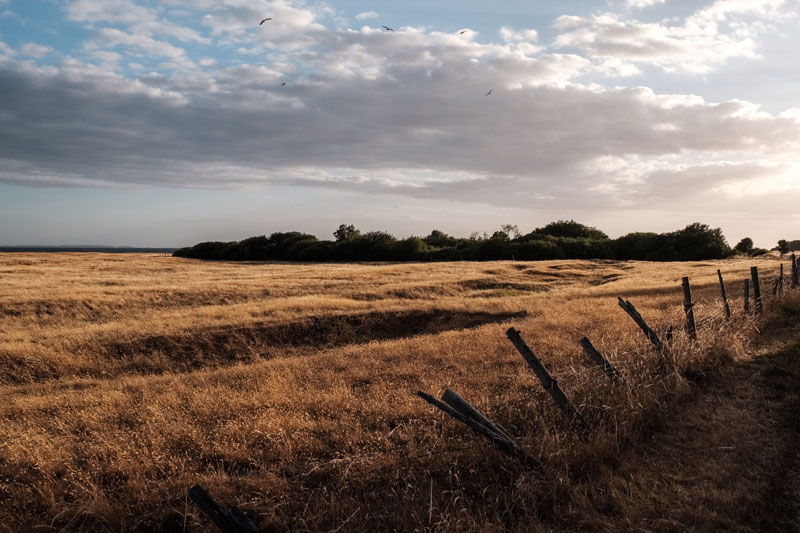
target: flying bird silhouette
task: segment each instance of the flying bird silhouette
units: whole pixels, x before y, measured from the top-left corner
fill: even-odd
[[[286,82],[282,82],[280,86],[282,87],[286,85]]]
[[[383,27],[385,31],[390,31],[394,32],[395,30],[392,28],[385,25],[381,26]]]
[[[490,89],[485,95],[486,96],[488,96],[492,94],[493,90],[494,89]]]
[[[461,35],[472,30],[468,29],[465,29],[463,30],[458,32],[459,35]]]
[[[261,25],[263,25],[263,23],[267,21],[272,20],[272,17],[267,17],[269,18],[265,18],[259,23],[259,27]]]

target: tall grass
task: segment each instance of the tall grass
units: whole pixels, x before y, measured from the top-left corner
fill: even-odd
[[[578,527],[591,527],[608,487],[593,484],[607,477],[622,452],[646,439],[679,410],[681,400],[726,364],[744,358],[760,323],[741,313],[741,299],[733,297],[734,320],[723,320],[715,269],[732,282],[745,278],[753,261],[660,264],[586,261],[351,265],[225,264],[139,256],[13,254],[0,256],[4,292],[0,297],[0,383],[0,521],[10,532],[42,526],[75,531],[202,529],[210,527],[184,497],[189,486],[200,483],[225,505],[237,504],[262,528],[301,530],[548,530],[571,518]],[[546,475],[529,472],[417,398],[416,389],[439,393],[449,386],[501,425],[548,465]],[[503,334],[513,322],[595,428],[590,442],[581,442]],[[628,296],[656,330],[679,326],[668,355],[655,353],[615,300]],[[624,373],[626,385],[615,387],[582,353],[577,341],[584,334]],[[699,340],[691,343],[682,332],[680,276],[692,277]],[[758,260],[766,278],[778,270],[776,261]],[[388,332],[382,339],[371,333],[375,328]]]

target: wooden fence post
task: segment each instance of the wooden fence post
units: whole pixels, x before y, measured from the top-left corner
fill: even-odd
[[[544,388],[550,395],[561,410],[565,412],[575,426],[581,438],[587,438],[591,431],[591,427],[579,411],[570,401],[558,384],[557,380],[553,378],[538,358],[522,338],[519,331],[512,327],[507,330],[507,336],[528,364],[541,383]]]
[[[661,352],[665,352],[667,348],[652,328],[650,328],[643,318],[631,303],[631,302],[618,297],[618,303],[622,309],[626,311],[628,314],[646,335],[655,348]]]
[[[759,281],[758,267],[754,265],[751,269],[751,273],[755,303],[756,309],[759,314],[763,314],[763,304],[761,296],[761,289]]]
[[[683,277],[682,282],[684,298],[684,309],[686,316],[686,329],[691,339],[696,340],[697,336],[696,327],[693,308],[694,304],[691,299],[691,291],[688,277]]]
[[[797,257],[795,253],[791,254],[792,268],[792,277],[791,288],[798,288],[800,285],[800,275],[798,271],[798,261]]]
[[[749,278],[745,278],[744,281],[744,312],[747,313],[749,312],[749,304],[750,290],[749,285],[750,281]]]
[[[585,352],[606,374],[615,384],[621,384],[624,380],[616,368],[614,368],[601,352],[597,350],[588,338],[584,336],[579,342]]]
[[[731,313],[726,293],[725,285],[723,279],[720,268],[717,271],[719,279],[721,294],[727,319],[731,319]]]
[[[241,511],[238,507],[232,507],[230,513],[227,513],[221,509],[206,491],[198,485],[196,485],[189,489],[189,495],[195,503],[212,521],[223,533],[257,533],[260,531]]]
[[[470,427],[476,433],[490,440],[498,450],[521,461],[528,466],[537,469],[542,469],[543,465],[541,461],[524,450],[500,428],[492,423],[476,409],[448,388],[442,398],[454,401],[457,406],[443,402],[422,391],[417,391],[417,396],[459,421]]]
[[[780,265],[779,283],[778,290],[779,293],[783,293],[784,287],[783,288],[784,278],[784,265],[782,262]]]

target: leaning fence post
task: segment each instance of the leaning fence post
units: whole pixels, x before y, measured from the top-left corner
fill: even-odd
[[[447,396],[450,401],[457,396],[462,402],[455,402],[458,407],[445,403],[422,391],[417,391],[417,396],[459,421],[470,427],[476,433],[490,440],[497,449],[508,455],[518,459],[528,466],[537,469],[542,469],[543,465],[541,461],[524,450],[502,430],[493,424],[483,415],[454,392],[448,389],[443,397]],[[466,412],[460,409],[467,406]],[[480,421],[485,421],[489,426]],[[451,394],[447,394],[448,390]]]
[[[631,302],[618,297],[618,303],[623,310],[629,315],[646,335],[655,348],[661,352],[666,351],[666,347],[652,328],[647,324],[643,318],[631,303]]]
[[[726,312],[726,318],[731,319],[731,313],[726,293],[725,285],[723,279],[720,268],[717,271],[719,279],[720,286],[722,299],[724,304],[725,314]]]
[[[749,285],[750,281],[749,278],[745,278],[744,281],[744,312],[747,313],[749,312],[749,304],[750,290]]]
[[[198,485],[196,485],[189,489],[189,495],[195,503],[212,521],[223,533],[256,533],[260,530],[241,512],[238,507],[233,507],[229,514],[222,510],[206,491]]]
[[[543,386],[553,399],[560,409],[567,414],[578,431],[579,435],[583,438],[587,438],[591,430],[590,426],[578,410],[570,401],[558,384],[557,380],[553,378],[531,349],[522,338],[519,331],[512,327],[506,331],[507,336],[528,364]]]
[[[683,277],[682,282],[684,298],[684,309],[686,316],[686,328],[690,338],[696,340],[697,338],[696,327],[693,308],[694,304],[691,299],[691,291],[688,277]]]
[[[756,309],[759,314],[763,314],[763,304],[761,296],[761,290],[759,280],[758,267],[754,265],[751,269],[751,275],[752,279],[754,296]]]
[[[585,352],[606,374],[615,384],[619,384],[624,381],[617,369],[612,366],[602,353],[597,350],[588,338],[584,336],[579,342]]]

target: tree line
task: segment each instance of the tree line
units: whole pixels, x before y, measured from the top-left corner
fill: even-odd
[[[745,238],[733,248],[729,246],[720,228],[712,228],[705,224],[693,223],[680,230],[666,233],[636,232],[613,239],[599,229],[570,220],[559,220],[523,235],[515,225],[505,225],[491,235],[474,233],[468,238],[454,237],[436,229],[424,237],[415,236],[399,239],[384,231],[362,232],[352,225],[341,224],[333,234],[335,240],[320,240],[316,236],[300,232],[277,232],[267,236],[256,236],[234,242],[204,242],[174,251],[174,256],[209,260],[262,261],[268,260],[316,262],[377,261],[533,260],[560,259],[601,259],[669,261],[720,259],[734,255],[757,255],[768,251],[754,247],[751,239]],[[796,245],[800,250],[800,241],[782,241],[778,247],[782,253]]]

